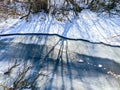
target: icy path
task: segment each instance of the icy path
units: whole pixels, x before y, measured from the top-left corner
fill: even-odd
[[[97,14],[92,12],[88,10],[84,10],[79,14],[79,18],[71,18],[71,16],[69,16],[71,20],[71,21],[65,19],[67,18],[60,18],[63,16],[58,16],[58,17],[53,19],[51,16],[48,16],[42,13],[38,14],[40,15],[35,15],[27,22],[24,20],[14,19],[16,20],[10,19],[9,19],[2,23],[0,23],[0,30],[1,34],[19,33],[45,33],[54,34],[58,34],[62,36],[77,39],[83,39],[88,40],[92,42],[102,42],[113,45],[120,45],[120,17],[112,18],[108,18],[97,16]]]

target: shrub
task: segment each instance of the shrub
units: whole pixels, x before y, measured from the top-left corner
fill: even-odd
[[[48,12],[48,0],[35,0],[37,1],[33,1],[32,4],[32,12],[35,13],[39,12],[39,11],[43,10],[47,12]]]

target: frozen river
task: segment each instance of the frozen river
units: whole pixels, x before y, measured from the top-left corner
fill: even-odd
[[[1,36],[0,43],[0,85],[4,85],[8,87],[13,87],[16,85],[16,88],[23,88],[20,90],[24,90],[29,88],[29,90],[120,90],[120,48],[119,46],[115,46],[109,45],[102,43],[95,43],[80,39],[78,40],[73,40],[61,37],[57,35],[43,35],[39,34],[41,35],[23,35],[5,36]],[[31,67],[29,71],[25,73],[24,78],[20,79],[21,72],[25,71],[29,67]],[[15,65],[13,64],[18,64],[13,68],[9,74],[5,72],[11,67]],[[19,82],[25,82],[26,84],[19,87],[22,84]],[[2,90],[3,86],[0,86],[0,90]],[[17,85],[15,83],[16,83],[19,78],[19,81]]]

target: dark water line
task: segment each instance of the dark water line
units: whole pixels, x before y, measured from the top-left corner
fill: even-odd
[[[113,45],[107,44],[103,42],[92,42],[88,40],[84,39],[80,39],[80,38],[77,39],[65,37],[58,34],[54,34],[44,33],[13,33],[11,34],[0,34],[0,38],[1,37],[5,36],[3,37],[8,36],[20,36],[25,35],[23,36],[36,35],[42,35],[53,36],[57,36],[64,39],[65,40],[71,40],[78,41],[82,41],[94,44],[101,44],[112,47],[119,47],[120,49],[120,46],[118,45]]]

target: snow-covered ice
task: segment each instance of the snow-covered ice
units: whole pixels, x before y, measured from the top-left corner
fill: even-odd
[[[120,59],[119,61],[120,55],[120,47],[118,46],[113,46],[100,43],[95,43],[82,40],[70,40],[56,36],[57,35],[23,35],[19,36],[19,35],[11,39],[9,36],[4,39],[0,40],[0,84],[4,84],[8,86],[12,86],[12,85],[18,76],[17,76],[21,71],[25,69],[24,65],[24,61],[26,62],[28,66],[32,66],[34,68],[31,68],[30,72],[26,74],[26,76],[21,80],[24,81],[35,79],[33,78],[37,77],[38,72],[40,75],[35,84],[38,88],[37,90],[72,90],[102,90],[106,89],[107,90],[119,90],[120,86],[119,84],[120,82]],[[13,68],[9,76],[4,74],[10,67],[14,65],[14,60],[18,60],[18,64],[19,62],[21,64],[15,68]],[[29,77],[31,78],[26,78]]]

